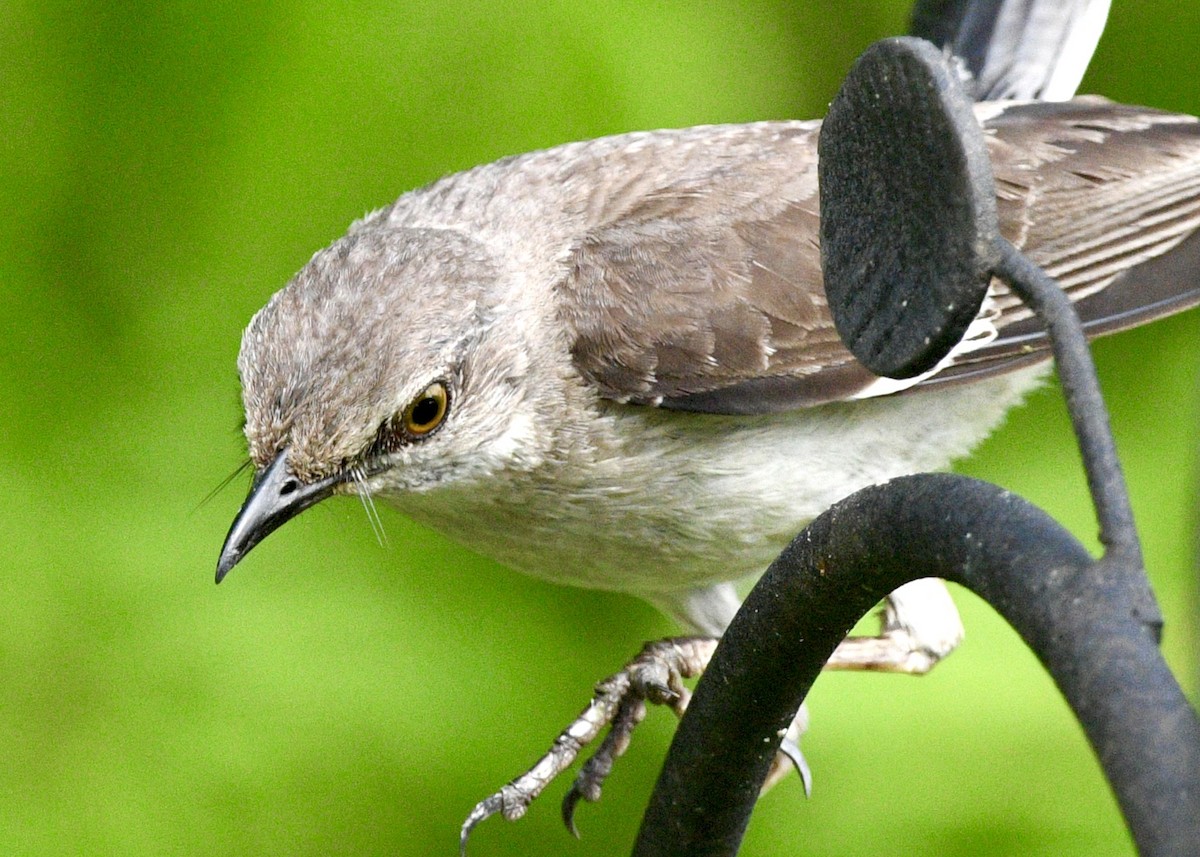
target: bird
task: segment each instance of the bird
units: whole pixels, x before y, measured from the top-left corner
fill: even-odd
[[[854,359],[835,331],[822,287],[817,196],[818,121],[769,121],[622,134],[514,156],[440,179],[353,223],[346,235],[318,253],[249,321],[238,359],[253,485],[224,542],[217,566],[218,583],[264,537],[312,505],[339,494],[376,499],[512,568],[556,583],[630,593],[651,602],[693,634],[717,638],[739,606],[733,582],[758,574],[810,519],[858,489],[911,473],[941,469],[970,452],[1047,373],[1048,343],[1031,313],[997,280],[963,341],[933,371],[909,380],[878,378]],[[983,102],[976,105],[995,173],[1000,232],[1060,281],[1092,336],[1124,329],[1200,303],[1200,122],[1191,117],[1084,96],[1065,102]],[[834,666],[923,672],[957,645],[962,627],[940,582],[920,580],[891,596],[882,639],[848,640],[834,657]]]

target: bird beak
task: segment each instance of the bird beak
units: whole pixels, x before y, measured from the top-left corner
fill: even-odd
[[[273,531],[303,511],[334,493],[336,486],[345,480],[338,475],[307,485],[290,472],[287,460],[287,450],[282,450],[265,470],[257,474],[247,498],[233,522],[223,545],[216,569],[216,582],[220,583],[225,576],[252,548]]]

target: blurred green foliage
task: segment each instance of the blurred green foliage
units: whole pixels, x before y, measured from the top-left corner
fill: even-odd
[[[0,584],[0,852],[7,855],[454,854],[459,823],[474,802],[530,763],[585,701],[591,683],[671,626],[646,606],[623,597],[556,588],[512,574],[385,511],[389,545],[381,549],[354,501],[326,503],[269,540],[217,590],[212,566],[245,480],[201,501],[242,460],[235,360],[241,327],[275,289],[355,217],[438,175],[525,149],[635,128],[820,115],[848,64],[872,39],[904,30],[908,2],[521,2],[127,3],[9,0],[0,19],[0,289],[0,404],[1,539],[9,560]],[[1092,755],[1050,682],[1004,624],[969,594],[961,593],[969,642],[929,678],[829,674],[816,685],[807,751],[817,777],[811,801],[790,781],[762,800],[748,835],[745,854],[1117,855],[1133,850]],[[1196,575],[1193,563],[1200,333],[1195,312],[1100,344],[1098,352],[1154,578],[1168,617],[1166,653],[1192,695],[1197,687]],[[1200,3],[1120,0],[1085,87],[1118,99],[1200,113]],[[626,854],[674,723],[654,711],[596,807],[581,808],[582,844],[559,829],[557,783],[519,826],[489,821],[473,839],[473,855]],[[1029,496],[1085,537],[1094,529],[1058,395],[1047,388],[964,468]]]

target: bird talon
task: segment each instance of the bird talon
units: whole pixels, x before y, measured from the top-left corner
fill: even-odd
[[[640,685],[643,694],[647,700],[655,704],[667,705],[671,705],[680,698],[680,694],[672,688],[668,683],[652,682],[645,682]]]
[[[785,738],[780,744],[778,752],[787,758],[801,778],[806,798],[810,798],[812,790],[812,775],[811,770],[798,744],[790,738]]]
[[[500,813],[509,819],[509,813],[505,810],[504,789],[480,801],[469,814],[462,824],[460,831],[460,857],[466,857],[466,850],[469,837],[474,828],[481,822],[495,814]],[[524,812],[517,813],[513,818],[519,817]]]
[[[590,801],[599,799],[598,789],[594,798],[586,795],[578,788],[578,783],[575,783],[564,796],[561,808],[561,815],[563,822],[570,834],[577,839],[581,838],[579,831],[574,820],[574,814],[576,806],[581,798]]]

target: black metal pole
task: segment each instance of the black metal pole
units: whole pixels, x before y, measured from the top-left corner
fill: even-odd
[[[1132,511],[1086,336],[1070,299],[1049,276],[1005,239],[998,238],[999,261],[995,271],[1038,316],[1047,327],[1056,365],[1078,441],[1100,527],[1100,540],[1109,555],[1140,568],[1143,562]]]

